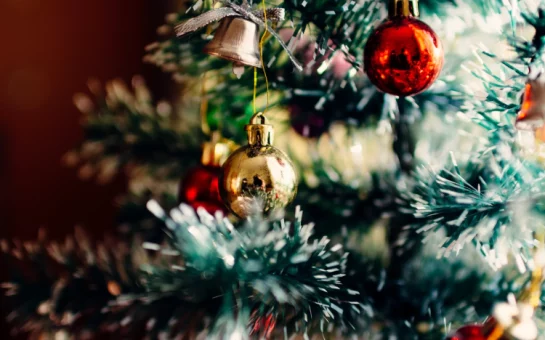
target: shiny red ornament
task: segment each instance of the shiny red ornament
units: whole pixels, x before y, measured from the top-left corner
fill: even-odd
[[[224,204],[220,197],[218,187],[219,175],[221,171],[221,167],[217,166],[209,166],[201,165],[188,172],[181,183],[179,193],[179,200],[190,205],[195,209],[201,207],[212,214],[218,211],[226,211]]]
[[[441,42],[434,31],[425,23],[412,16],[394,16],[377,27],[371,35],[366,44],[364,54],[364,69],[370,80],[379,90],[396,96],[409,96],[417,94],[427,89],[437,78],[442,68],[444,60],[444,54]]]
[[[315,101],[301,99],[299,102],[289,106],[290,114],[290,120],[292,128],[300,135],[306,138],[318,138],[329,129],[330,121],[326,118],[324,112],[321,113],[314,110]]]

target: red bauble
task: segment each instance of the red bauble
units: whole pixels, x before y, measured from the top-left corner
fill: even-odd
[[[189,171],[183,180],[180,186],[179,196],[179,200],[190,205],[194,208],[202,207],[212,214],[217,211],[226,211],[224,204],[220,197],[218,186],[219,175],[221,171],[221,167],[201,165]]]
[[[447,338],[449,340],[485,340],[487,339],[483,333],[483,325],[476,324],[474,325],[467,325],[460,328],[452,335]]]
[[[425,23],[411,16],[398,16],[384,22],[372,33],[366,44],[364,54],[364,68],[371,82],[381,91],[398,96],[410,96],[421,92],[428,88],[438,76],[443,66],[443,49],[440,41],[434,31]]]

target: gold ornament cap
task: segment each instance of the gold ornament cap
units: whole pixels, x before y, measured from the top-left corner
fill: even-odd
[[[400,17],[418,17],[419,15],[418,0],[389,0],[389,6],[388,10],[389,18]]]
[[[247,133],[248,141],[249,146],[265,146],[272,145],[274,138],[274,129],[272,125],[268,124],[268,119],[263,115],[264,114],[260,112],[253,115],[251,119],[249,124],[244,127]]]
[[[211,140],[203,143],[203,148],[201,160],[201,164],[206,166],[210,166],[219,167],[226,161],[230,154],[236,146],[234,142],[221,138],[219,132],[213,132]]]

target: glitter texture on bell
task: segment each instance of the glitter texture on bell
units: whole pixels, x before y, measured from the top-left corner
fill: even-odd
[[[438,77],[442,68],[444,60],[444,54],[441,42],[435,32],[425,23],[417,19],[418,13],[418,0],[390,0],[389,18],[375,29],[371,34],[366,44],[364,54],[364,69],[369,79],[377,88],[383,92],[399,96],[411,96],[426,90]]]
[[[259,41],[259,28],[257,24],[241,17],[227,17],[222,20],[214,35],[213,39],[204,47],[204,52],[208,54],[232,61],[235,66],[244,65],[261,68],[261,63],[258,43]]]
[[[274,132],[272,125],[268,125],[265,118],[260,112],[252,117],[250,124],[246,125],[246,129],[248,137],[248,144],[235,151],[224,163],[219,184],[220,195],[228,209],[238,217],[243,218],[258,214],[268,215],[284,208],[293,200],[297,191],[297,177],[292,163],[288,156],[272,145]]]

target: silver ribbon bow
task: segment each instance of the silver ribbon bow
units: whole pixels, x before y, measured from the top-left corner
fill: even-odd
[[[227,17],[237,16],[246,19],[255,23],[261,27],[266,29],[271,35],[273,35],[287,53],[295,67],[302,72],[303,68],[294,56],[282,39],[264,20],[264,14],[262,10],[257,10],[251,11],[248,5],[240,6],[230,2],[224,2],[227,7],[220,8],[211,10],[193,18],[189,19],[175,27],[175,32],[178,37],[184,37],[189,34],[199,30],[210,24],[221,20]],[[267,21],[276,22],[284,20],[285,13],[283,8],[272,8],[266,10]]]

